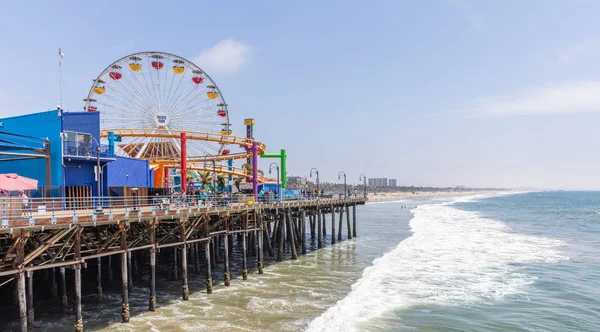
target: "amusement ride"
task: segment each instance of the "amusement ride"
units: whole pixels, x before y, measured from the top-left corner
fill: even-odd
[[[186,183],[188,171],[213,173],[227,176],[231,184],[232,177],[245,177],[247,182],[252,182],[255,194],[257,183],[274,181],[260,175],[256,167],[258,155],[264,154],[266,146],[252,137],[252,129],[247,130],[246,138],[232,135],[228,106],[219,88],[206,72],[195,64],[177,55],[161,52],[141,52],[126,56],[112,63],[95,78],[85,101],[84,111],[100,113],[101,138],[108,139],[109,147],[115,155],[147,160],[154,169],[154,187],[169,187],[169,183],[173,183],[173,169],[181,169],[181,189],[188,188]],[[247,162],[243,168],[233,167],[232,161],[245,158]],[[240,147],[242,152],[232,152],[232,147]]]

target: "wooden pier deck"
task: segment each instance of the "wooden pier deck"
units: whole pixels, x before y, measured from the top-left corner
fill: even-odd
[[[268,204],[233,204],[218,207],[170,205],[163,209],[152,206],[104,209],[102,214],[95,214],[93,209],[60,212],[21,218],[11,218],[0,227],[0,287],[10,283],[16,283],[20,322],[23,332],[34,324],[33,289],[33,275],[36,271],[47,270],[52,295],[62,297],[63,306],[67,306],[67,288],[65,274],[73,270],[74,291],[75,331],[83,331],[83,315],[81,307],[81,291],[82,269],[93,263],[95,269],[86,269],[86,273],[97,274],[97,297],[102,300],[102,265],[107,264],[112,275],[110,260],[114,255],[119,255],[122,287],[122,323],[130,320],[128,292],[131,288],[132,255],[138,255],[138,260],[142,257],[149,264],[148,309],[154,311],[157,305],[156,290],[156,255],[159,250],[172,250],[175,274],[179,273],[182,284],[182,299],[189,299],[188,265],[198,270],[202,256],[206,269],[206,292],[212,293],[212,271],[221,262],[225,287],[230,285],[229,253],[232,249],[234,235],[240,240],[243,251],[242,278],[246,279],[248,275],[247,265],[248,253],[257,259],[257,273],[262,275],[264,254],[276,256],[278,262],[289,256],[292,260],[307,252],[307,234],[316,240],[318,249],[323,247],[323,240],[329,230],[332,244],[342,240],[344,230],[349,240],[357,235],[356,207],[365,203],[364,197],[333,198],[286,201]]]

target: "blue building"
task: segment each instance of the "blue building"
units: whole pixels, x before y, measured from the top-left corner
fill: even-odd
[[[10,148],[14,155],[15,146],[24,146],[41,149],[46,144],[50,144],[50,180],[46,176],[46,158],[24,159],[0,159],[0,173],[15,173],[27,177],[37,179],[42,191],[38,195],[44,195],[74,197],[106,196],[112,193],[117,194],[125,190],[110,190],[110,188],[126,188],[130,187],[145,188],[152,187],[153,174],[148,161],[114,156],[108,146],[101,144],[99,112],[63,112],[58,110],[0,119],[0,156],[2,151]],[[101,175],[100,180],[96,177],[98,161],[100,163]]]

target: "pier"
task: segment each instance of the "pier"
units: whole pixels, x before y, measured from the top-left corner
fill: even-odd
[[[16,289],[15,298],[19,312],[21,330],[25,331],[35,325],[34,295],[37,287],[49,288],[53,299],[67,310],[69,306],[68,290],[72,289],[73,322],[76,331],[83,331],[85,314],[82,309],[82,275],[94,274],[97,284],[95,297],[101,302],[103,297],[103,273],[108,273],[108,278],[121,279],[121,321],[126,324],[130,319],[129,301],[128,296],[133,287],[133,277],[143,271],[148,273],[148,311],[155,311],[161,299],[156,296],[157,255],[169,257],[174,279],[181,283],[181,298],[186,301],[191,293],[202,290],[188,288],[189,270],[199,273],[201,264],[205,264],[205,291],[210,294],[213,288],[213,274],[223,274],[224,286],[231,284],[230,256],[236,238],[242,249],[242,279],[248,279],[248,259],[256,259],[257,274],[263,274],[264,255],[275,257],[277,261],[296,259],[307,252],[307,236],[320,249],[326,236],[330,236],[332,245],[342,240],[345,232],[347,240],[357,236],[356,206],[365,204],[365,197],[346,197],[316,198],[256,203],[243,197],[220,204],[216,202],[206,204],[194,199],[174,201],[167,196],[129,197],[111,200],[65,203],[70,199],[32,200],[29,212],[14,200],[0,199],[2,223],[0,230],[0,288],[12,283]],[[45,277],[34,279],[34,274],[43,273]],[[67,285],[67,273],[72,281],[74,285]],[[78,209],[65,209],[69,206],[81,207]],[[116,264],[120,269],[113,271]]]

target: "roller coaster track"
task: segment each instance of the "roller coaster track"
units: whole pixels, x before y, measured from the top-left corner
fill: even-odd
[[[230,160],[245,159],[251,156],[251,152],[243,152],[225,155],[188,156],[187,160],[188,164],[187,170],[211,172],[236,176],[248,176],[247,171],[241,168],[233,167],[219,165],[215,165],[215,167],[201,165],[201,163],[209,163]],[[144,137],[163,138],[180,139],[182,131],[163,129],[129,128],[115,128],[113,129],[103,129],[100,134],[102,138],[107,138],[109,131],[121,137]],[[231,145],[237,145],[245,149],[251,147],[255,140],[233,135],[225,135],[203,132],[185,131],[187,140],[199,140]],[[180,160],[154,158],[156,159],[147,159],[154,164],[162,164],[166,168],[180,168]],[[259,154],[265,151],[266,145],[256,140]],[[259,175],[258,182],[272,182],[275,180]]]
[[[240,168],[236,167],[231,167],[230,171],[229,166],[223,165],[217,165],[213,168],[212,166],[193,165],[187,167],[187,171],[192,170],[206,172],[213,172],[221,174],[225,174],[235,176],[240,176],[247,177],[248,175],[245,169]],[[260,183],[269,182],[275,182],[275,179],[268,178],[264,176],[259,174],[258,179]],[[167,164],[163,166],[166,168],[180,168],[180,164]]]

